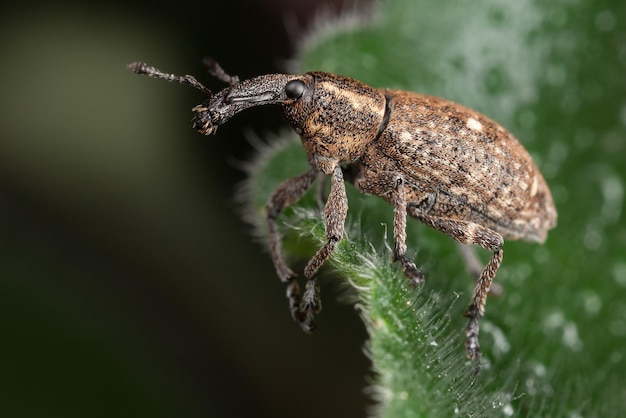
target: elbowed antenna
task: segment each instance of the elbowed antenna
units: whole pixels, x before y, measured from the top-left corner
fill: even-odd
[[[202,61],[210,75],[213,76],[219,80],[232,86],[233,85],[239,83],[239,77],[235,75],[230,75],[226,73],[216,60],[210,57],[205,57]]]
[[[143,62],[138,61],[127,65],[128,70],[140,75],[146,75],[150,77],[161,79],[172,82],[178,82],[183,84],[187,84],[211,96],[212,92],[194,77],[190,75],[178,76],[173,74],[169,74],[162,71]]]

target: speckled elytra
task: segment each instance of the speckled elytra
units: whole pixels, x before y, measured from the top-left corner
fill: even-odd
[[[269,74],[242,81],[225,73],[215,61],[205,60],[210,73],[230,85],[215,95],[193,77],[167,74],[140,62],[130,64],[127,68],[138,74],[189,84],[207,94],[209,98],[195,109],[194,127],[203,134],[212,134],[234,115],[250,107],[279,103],[287,122],[301,138],[311,168],[303,174],[284,181],[270,197],[266,205],[269,246],[278,277],[287,287],[287,295],[292,316],[308,333],[314,329],[313,317],[320,311],[319,288],[315,275],[342,237],[348,208],[344,180],[351,181],[359,192],[381,197],[394,207],[394,241],[393,260],[400,263],[406,277],[416,286],[424,281],[422,273],[406,255],[406,219],[408,215],[464,244],[477,245],[493,253],[484,269],[478,269],[476,286],[467,312],[466,345],[467,356],[480,366],[479,331],[478,319],[483,316],[488,291],[502,261],[504,238],[543,242],[549,230],[556,225],[557,214],[548,185],[526,150],[506,129],[480,113],[448,100],[405,91],[373,88],[352,78],[321,72],[311,72],[303,75]],[[327,241],[305,266],[306,288],[301,296],[295,273],[285,263],[276,221],[284,208],[298,201],[322,173],[331,177],[331,187],[324,211]]]

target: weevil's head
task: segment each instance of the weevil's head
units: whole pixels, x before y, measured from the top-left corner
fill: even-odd
[[[273,74],[260,76],[234,84],[226,88],[195,108],[194,127],[204,134],[212,134],[222,124],[241,111],[251,107],[270,104],[280,104],[285,118],[290,125],[301,137],[311,163],[325,172],[331,172],[335,165],[352,162],[362,155],[368,143],[375,139],[383,122],[385,110],[385,98],[379,91],[353,79],[326,73],[314,72],[301,75]]]
[[[284,86],[287,98],[282,104],[283,113],[287,121],[300,136],[311,163],[327,174],[331,173],[335,165],[349,163],[359,158],[364,152],[368,144],[376,138],[383,123],[385,111],[385,98],[381,92],[361,82],[350,78],[322,72],[312,72],[291,80]]]

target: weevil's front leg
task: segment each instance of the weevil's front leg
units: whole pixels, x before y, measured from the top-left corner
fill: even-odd
[[[300,324],[304,319],[304,315],[300,308],[300,292],[298,284],[294,277],[298,276],[287,265],[283,256],[280,234],[276,224],[276,220],[284,208],[298,201],[306,192],[311,186],[318,174],[318,170],[312,169],[300,175],[287,180],[282,183],[271,196],[266,205],[269,248],[272,259],[279,278],[287,287],[287,296],[292,317]]]
[[[406,277],[416,286],[424,282],[424,277],[422,273],[416,266],[413,261],[409,260],[406,256],[407,247],[406,242],[406,228],[407,206],[404,182],[402,178],[397,178],[393,195],[394,217],[394,243],[393,261],[399,261],[402,265],[403,271]]]
[[[320,311],[321,305],[319,298],[319,288],[316,280],[314,276],[323,263],[329,258],[337,243],[343,236],[348,206],[342,171],[341,167],[336,166],[331,176],[331,190],[325,206],[324,213],[327,242],[318,251],[306,266],[304,272],[305,276],[308,280],[302,302],[301,308],[305,315],[305,320],[300,324],[305,331],[311,331],[314,327],[313,319],[314,315]]]
[[[465,314],[469,319],[466,329],[466,352],[469,359],[475,360],[477,364],[476,373],[480,368],[480,349],[478,337],[479,333],[478,321],[484,314],[486,299],[493,279],[502,261],[503,255],[502,247],[504,242],[503,238],[499,233],[471,222],[432,216],[425,214],[415,207],[410,206],[407,213],[429,226],[444,233],[462,244],[469,244],[478,245],[492,252],[492,257],[482,271],[477,281],[471,302]]]

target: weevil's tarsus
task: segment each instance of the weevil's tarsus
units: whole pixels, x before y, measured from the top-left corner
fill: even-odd
[[[303,314],[303,318],[300,324],[302,328],[305,332],[310,333],[314,331],[316,327],[314,319],[315,315],[321,311],[320,290],[317,279],[314,277],[307,280],[300,307],[300,309]]]

